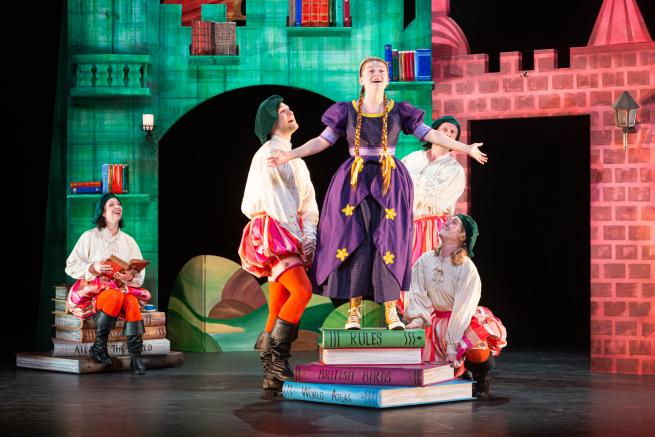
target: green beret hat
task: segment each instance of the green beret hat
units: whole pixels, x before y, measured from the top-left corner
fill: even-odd
[[[119,199],[112,193],[105,193],[100,197],[96,203],[95,207],[94,216],[92,220],[92,224],[97,224],[101,217],[104,210],[105,204],[112,198]]]
[[[456,126],[457,130],[456,140],[459,141],[461,132],[461,127],[459,123],[455,117],[447,115],[433,121],[432,126],[431,124],[432,129],[437,130],[439,126],[445,123],[450,123]],[[423,147],[428,149],[432,147],[432,144],[428,143],[423,143]]]
[[[280,105],[283,101],[282,97],[278,95],[272,95],[262,102],[257,110],[255,122],[255,132],[262,145],[268,140],[268,136],[278,119],[278,110]]]
[[[473,258],[473,248],[476,242],[476,240],[479,234],[477,224],[474,219],[467,215],[463,214],[457,214],[457,218],[458,216],[462,222],[465,231],[466,237],[466,248],[469,258]]]

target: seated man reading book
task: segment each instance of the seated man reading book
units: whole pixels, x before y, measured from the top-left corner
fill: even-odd
[[[115,195],[108,193],[102,196],[96,204],[94,217],[92,221],[96,227],[83,233],[68,258],[65,273],[77,280],[71,288],[67,300],[67,308],[74,315],[82,319],[94,317],[96,321],[96,338],[89,354],[99,363],[109,366],[111,362],[107,348],[108,337],[119,316],[126,320],[124,334],[127,338],[128,350],[131,356],[131,364],[134,374],[145,374],[145,369],[141,357],[144,327],[141,315],[141,305],[151,299],[150,291],[140,288],[144,281],[146,261],[142,260],[141,251],[133,238],[120,230],[124,225],[122,218],[122,205]]]

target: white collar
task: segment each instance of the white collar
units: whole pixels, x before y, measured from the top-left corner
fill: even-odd
[[[270,142],[274,144],[283,150],[291,150],[292,144],[291,146],[291,142],[288,141],[279,136],[275,135],[270,139]]]

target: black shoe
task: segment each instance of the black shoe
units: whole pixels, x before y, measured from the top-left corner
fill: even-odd
[[[143,347],[143,341],[142,336],[145,331],[143,321],[129,322],[125,322],[124,334],[127,338],[127,345],[128,351],[131,357],[131,370],[134,375],[145,375],[146,368],[142,360],[141,355]]]
[[[489,358],[485,361],[481,363],[475,363],[465,359],[465,366],[472,374],[473,380],[475,381],[473,385],[473,396],[482,399],[489,399],[489,383],[490,379],[489,374],[490,370],[495,366],[495,360],[493,355],[489,355]]]
[[[108,315],[102,311],[100,311],[95,314],[94,318],[96,322],[96,337],[89,351],[90,356],[98,363],[102,364],[104,367],[108,367],[112,365],[112,361],[108,353],[107,345],[110,332],[115,326],[117,318]]]
[[[298,338],[298,325],[277,318],[271,334],[270,341],[271,358],[270,373],[273,377],[279,381],[283,381],[292,380],[294,376],[293,372],[290,367],[288,360],[291,355],[291,344]]]

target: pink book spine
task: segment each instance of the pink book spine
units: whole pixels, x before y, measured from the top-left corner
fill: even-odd
[[[300,382],[325,383],[327,384],[397,386],[423,386],[423,370],[420,368],[402,368],[362,366],[343,366],[325,365],[310,363],[295,366],[295,381]]]

